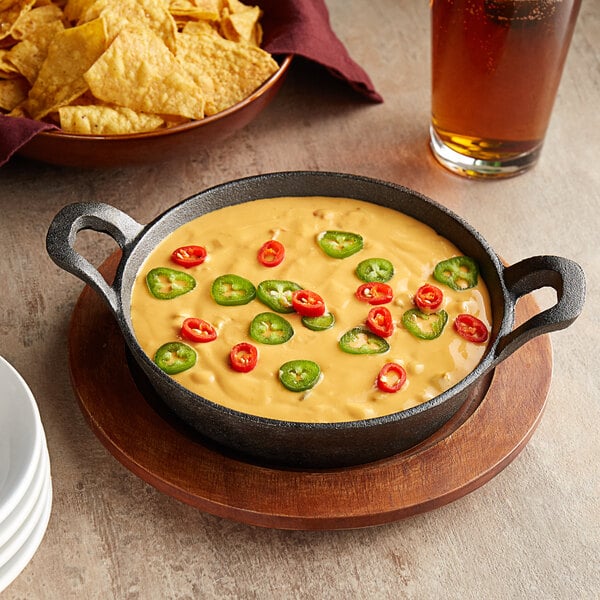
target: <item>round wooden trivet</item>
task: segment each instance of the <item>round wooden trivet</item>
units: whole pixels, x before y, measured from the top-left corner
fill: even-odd
[[[548,335],[535,338],[496,368],[486,393],[476,406],[467,406],[442,430],[418,447],[384,460],[361,466],[330,470],[288,470],[255,464],[221,451],[195,434],[162,409],[149,395],[141,392],[128,365],[125,344],[115,320],[99,296],[86,286],[73,311],[69,336],[69,357],[72,383],[82,411],[92,430],[112,454],[127,468],[162,492],[211,514],[253,525],[273,528],[307,530],[355,528],[383,524],[434,509],[457,499],[486,483],[510,463],[527,444],[543,413],[552,372],[552,353]],[[521,321],[538,311],[535,301],[529,296],[519,300],[516,317]],[[107,260],[100,270],[110,280],[120,259],[117,253]]]

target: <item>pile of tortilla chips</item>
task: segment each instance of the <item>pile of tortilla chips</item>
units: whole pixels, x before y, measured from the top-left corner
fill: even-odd
[[[57,123],[65,132],[98,135],[112,135],[155,130],[217,113],[246,98],[279,68],[277,62],[260,47],[262,36],[260,7],[246,5],[237,0],[0,0],[0,113]]]

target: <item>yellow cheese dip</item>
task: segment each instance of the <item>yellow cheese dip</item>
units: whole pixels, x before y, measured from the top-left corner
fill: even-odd
[[[242,412],[275,419],[302,422],[343,422],[383,416],[421,404],[454,385],[474,369],[485,353],[486,345],[465,341],[451,326],[457,314],[468,313],[482,320],[490,329],[491,309],[488,291],[480,276],[477,287],[457,292],[433,280],[432,272],[438,262],[462,254],[457,247],[422,223],[399,212],[360,200],[326,197],[300,197],[257,200],[220,209],[198,217],[173,232],[153,250],[138,273],[131,297],[131,320],[137,340],[151,358],[163,343],[181,340],[180,331],[184,318],[197,317],[210,322],[217,330],[217,339],[207,343],[185,342],[197,351],[196,366],[173,376],[177,382],[209,400]],[[335,326],[323,332],[306,329],[297,313],[281,314],[292,325],[295,334],[286,344],[266,345],[254,341],[249,334],[249,324],[258,313],[271,311],[257,298],[243,306],[220,306],[209,293],[214,279],[223,274],[237,274],[257,285],[267,279],[290,280],[319,294],[335,317]],[[388,305],[396,327],[388,341],[391,349],[386,354],[354,355],[342,351],[337,342],[346,331],[363,324],[372,306],[356,299],[355,292],[362,283],[355,273],[356,265],[367,258],[385,258],[393,263],[396,272],[388,284],[394,289],[394,298]],[[420,340],[401,325],[402,314],[413,306],[413,294],[426,282],[442,288],[448,321],[442,334],[434,340]],[[191,292],[170,300],[158,300],[149,291],[144,277],[154,267],[168,267],[187,272],[198,282]],[[314,388],[301,393],[287,390],[278,379],[280,365],[295,358],[317,361],[323,374]],[[329,229],[358,233],[365,239],[362,251],[341,260],[326,255],[317,243],[317,235]],[[250,373],[238,373],[231,368],[228,360],[231,347],[246,340],[259,348],[258,366]],[[406,369],[408,381],[395,394],[379,391],[375,382],[382,365],[395,360]],[[185,270],[169,259],[175,248],[194,244],[206,247],[207,257],[203,264]],[[277,267],[264,267],[257,259],[257,250],[269,239],[276,239],[285,245],[285,260]]]

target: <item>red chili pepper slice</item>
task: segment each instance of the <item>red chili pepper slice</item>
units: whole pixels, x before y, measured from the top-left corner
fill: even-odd
[[[292,293],[292,305],[295,311],[302,316],[311,317],[318,317],[323,315],[326,309],[324,301],[321,296],[314,292],[306,289],[301,289]]]
[[[488,340],[489,334],[486,325],[479,319],[469,314],[459,314],[454,321],[454,329],[459,335],[468,341],[476,343],[482,343]]]
[[[181,329],[181,336],[189,341],[203,343],[212,341],[217,338],[217,333],[214,327],[208,322],[202,319],[192,317],[184,319]]]
[[[443,300],[443,292],[436,286],[429,284],[425,284],[418,289],[414,297],[414,302],[416,306],[422,312],[427,314],[435,312],[440,308]]]
[[[242,342],[237,344],[231,349],[229,358],[231,367],[236,371],[245,373],[253,370],[256,366],[258,358],[258,349],[253,345],[246,342]]]
[[[372,305],[379,305],[389,303],[393,297],[393,290],[388,284],[379,282],[371,282],[360,285],[356,292],[356,297],[361,301],[366,302]]]
[[[386,307],[379,306],[370,310],[367,317],[366,322],[367,327],[375,334],[382,337],[387,337],[391,336],[394,330],[394,326],[392,316],[390,312]]]
[[[385,364],[380,371],[377,380],[377,386],[379,390],[390,393],[394,393],[400,390],[406,381],[407,377],[405,369],[397,363],[391,362]]]
[[[180,247],[173,251],[171,255],[172,260],[179,265],[188,268],[202,264],[206,258],[207,254],[206,250],[204,247],[196,245],[189,245]]]
[[[285,254],[285,248],[283,244],[276,240],[269,240],[262,245],[258,251],[257,258],[262,265],[268,267],[274,267],[278,265],[283,261]]]

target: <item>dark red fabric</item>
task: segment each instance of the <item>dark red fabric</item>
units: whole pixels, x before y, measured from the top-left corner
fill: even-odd
[[[376,91],[368,75],[352,58],[331,27],[328,9],[324,0],[255,0],[263,10],[262,24],[264,32],[263,47],[272,54],[294,54],[319,64],[326,68],[331,74],[345,81],[356,91],[369,100],[375,102],[383,102],[382,98]],[[11,118],[0,115],[0,166],[6,163],[15,152],[41,131],[56,129],[54,125],[21,118]]]
[[[383,102],[382,98],[375,89],[368,74],[352,58],[332,29],[328,10],[324,0],[256,0],[263,10],[262,22],[264,31],[263,47],[272,54],[295,54],[320,64],[335,76],[347,81],[351,87],[370,100],[376,102]]]
[[[6,163],[16,151],[33,138],[38,132],[48,130],[57,129],[54,125],[23,118],[14,118],[0,115],[0,166]]]

